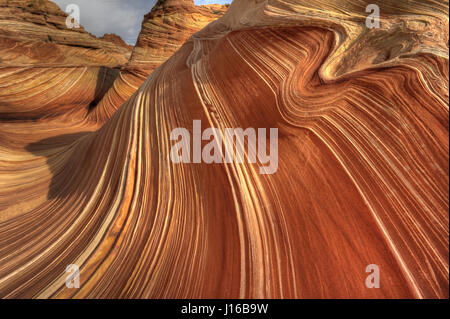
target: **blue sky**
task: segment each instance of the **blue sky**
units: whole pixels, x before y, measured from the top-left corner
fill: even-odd
[[[114,33],[122,37],[127,43],[135,45],[140,30],[142,21],[145,14],[149,12],[156,2],[156,0],[129,0],[125,1],[121,0],[51,0],[60,6],[64,12],[68,4],[77,4],[80,8],[80,22],[87,31],[97,36],[101,36],[106,33]],[[222,4],[232,2],[225,0],[193,0],[198,5],[205,4],[218,3]]]

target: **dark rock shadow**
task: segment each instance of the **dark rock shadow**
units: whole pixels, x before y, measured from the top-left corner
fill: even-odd
[[[120,73],[120,69],[116,68],[110,68],[102,66],[99,70],[97,78],[94,99],[88,106],[88,113],[92,112],[105,95],[113,85],[115,81],[118,77]]]
[[[90,152],[84,147],[89,147],[91,141],[88,137],[93,132],[79,132],[81,133],[66,134],[44,139],[27,145],[25,149],[29,152],[37,156],[43,156],[47,157],[47,164],[52,174],[52,177],[47,196],[48,199],[59,198],[64,198],[74,194],[74,189],[77,195],[81,195],[85,192],[80,186],[87,177],[83,173],[82,166]]]

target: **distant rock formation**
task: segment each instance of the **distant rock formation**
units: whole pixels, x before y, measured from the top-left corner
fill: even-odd
[[[131,47],[127,45],[116,35],[106,35],[102,38],[98,38],[85,31],[83,27],[68,29],[66,25],[67,14],[51,1],[43,0],[0,0],[0,120],[10,120],[33,119],[58,115],[73,116],[85,116],[92,105],[98,103],[118,75],[118,69],[128,61],[131,55]]]
[[[66,25],[67,14],[60,9],[55,3],[47,0],[0,0],[0,55],[2,59],[1,65],[23,65],[38,64],[43,65],[83,64],[117,67],[127,62],[131,51],[129,47],[120,45],[107,39],[96,38],[87,32],[83,27],[68,29]]]
[[[128,44],[119,36],[115,34],[111,33],[106,33],[108,34],[104,34],[102,37],[98,38],[112,43],[113,43],[118,46],[126,48],[130,50],[133,50],[133,46]]]
[[[211,22],[223,16],[230,5],[216,5],[218,4],[196,6],[192,0],[159,0],[149,13],[145,15],[141,31],[129,62],[125,66],[111,89],[105,96],[93,112],[91,118],[101,122],[109,118],[139,87],[143,83],[150,73],[172,56],[188,38]]]
[[[139,68],[143,70],[151,71],[164,62],[178,50],[178,49],[188,38],[211,22],[224,15],[229,5],[208,5],[196,6],[192,0],[159,0],[153,9],[144,18],[141,31],[139,36],[130,61],[127,66]]]

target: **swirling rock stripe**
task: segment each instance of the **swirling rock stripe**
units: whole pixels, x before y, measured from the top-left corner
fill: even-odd
[[[86,117],[91,110],[91,106],[102,98],[119,74],[119,70],[106,67],[94,66],[39,67],[33,66],[26,67],[8,67],[0,68],[0,121],[14,121],[49,118],[59,116],[63,118],[82,119]]]

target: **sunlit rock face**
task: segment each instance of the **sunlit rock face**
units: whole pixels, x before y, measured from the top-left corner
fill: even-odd
[[[188,38],[211,22],[221,17],[226,11],[229,5],[208,5],[196,6],[192,0],[166,0],[157,2],[151,12],[145,15],[140,34],[130,60],[121,71],[113,86],[101,101],[90,116],[94,121],[103,122],[110,118],[119,107],[135,93],[152,71],[162,64],[177,51]]]
[[[118,75],[118,69],[127,62],[131,54],[131,48],[124,43],[118,44],[117,35],[114,42],[111,35],[99,39],[85,31],[82,27],[68,29],[66,24],[67,14],[52,2],[45,0],[30,0],[12,1],[0,0],[0,120],[33,119],[71,114],[71,116],[86,116],[91,103],[97,104]]]
[[[389,1],[380,2],[380,28],[366,28],[366,6],[373,1],[234,0],[226,14],[194,35],[166,62],[154,70],[139,89],[103,126],[95,130],[88,121],[67,127],[67,119],[33,123],[26,127],[18,122],[0,125],[0,297],[87,298],[449,298],[449,216],[448,1]],[[192,137],[193,120],[201,120],[203,128],[278,128],[278,169],[272,176],[259,174],[259,163],[175,164],[169,157],[173,143],[169,136],[174,128],[186,128]],[[66,288],[66,266],[74,264],[80,268],[80,289]],[[380,288],[366,288],[367,265],[377,265],[380,271]]]
[[[119,47],[121,47],[125,48],[129,50],[133,50],[134,47],[133,46],[128,44],[119,36],[113,33],[109,33],[105,34],[101,37],[99,39],[105,40],[114,44]]]
[[[68,29],[66,24],[67,14],[51,1],[43,0],[0,0],[0,42],[1,66],[10,65],[14,66],[36,64],[42,65],[75,64],[98,64],[104,66],[119,66],[127,62],[131,48],[115,44],[103,39],[99,39],[85,31],[83,27]]]

